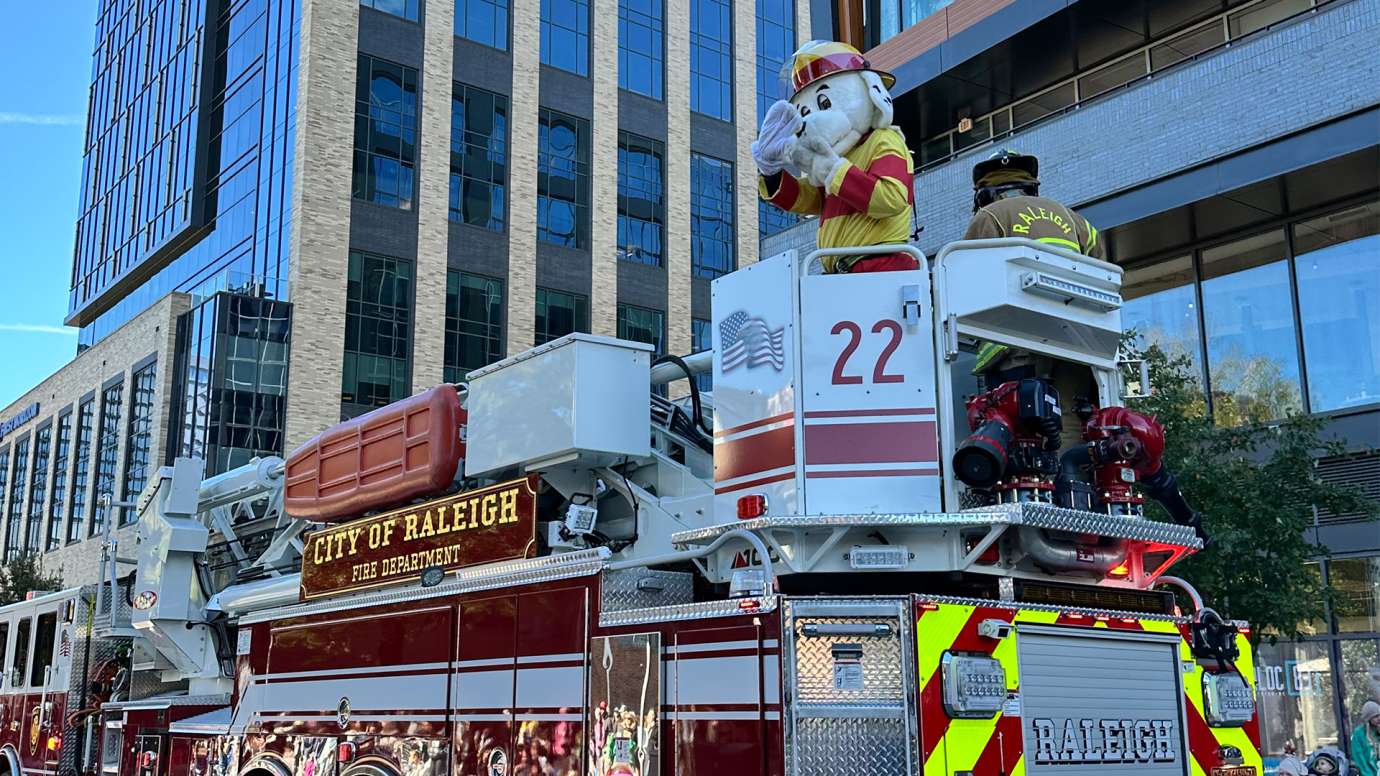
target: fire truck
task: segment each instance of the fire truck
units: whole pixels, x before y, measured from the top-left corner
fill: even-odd
[[[951,243],[929,261],[908,245],[845,251],[915,254],[921,270],[852,275],[819,274],[820,252],[779,254],[713,281],[713,350],[657,359],[649,345],[576,332],[321,432],[285,459],[265,458],[209,479],[196,458],[163,467],[137,500],[137,545],[108,541],[101,583],[0,608],[5,674],[0,706],[0,769],[21,773],[141,776],[648,776],[875,774],[879,776],[1256,775],[1262,772],[1248,628],[1217,615],[1171,566],[1204,546],[1202,523],[1161,463],[1163,428],[1122,402],[1149,389],[1146,374],[1120,358],[1120,268],[1043,243],[1007,239]],[[1146,517],[1145,500],[1159,501],[1172,522]]]

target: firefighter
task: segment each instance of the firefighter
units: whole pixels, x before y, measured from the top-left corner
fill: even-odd
[[[892,99],[888,91],[895,79],[890,74],[873,69],[857,48],[841,42],[809,41],[794,54],[790,64],[793,93],[789,101],[779,100],[769,108],[752,149],[759,172],[759,196],[777,207],[790,212],[819,216],[818,246],[824,248],[907,243],[913,224],[913,160],[900,129],[893,125]],[[821,260],[826,273],[868,272],[917,269],[918,262],[906,253],[882,255],[826,256]]]
[[[962,239],[966,240],[1011,237],[1024,237],[1106,261],[1105,247],[1095,227],[1061,203],[1039,196],[1038,158],[1005,147],[975,165],[972,171],[974,193],[973,216]]]
[[[974,166],[972,172],[974,192],[973,215],[962,239],[967,240],[1011,237],[1024,237],[1102,260],[1106,259],[1105,247],[1095,227],[1061,203],[1039,196],[1038,158],[1004,147]],[[994,388],[1005,380],[1038,376],[1050,379],[1060,394],[1063,405],[1063,440],[1065,446],[1081,440],[1081,422],[1076,411],[1076,404],[1097,397],[1090,373],[1084,368],[1011,354],[1007,346],[990,342],[980,344],[973,373],[984,377],[987,389]]]

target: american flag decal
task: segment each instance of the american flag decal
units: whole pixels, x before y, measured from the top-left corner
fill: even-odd
[[[772,330],[763,319],[751,316],[745,311],[739,310],[720,322],[721,356],[722,369],[725,373],[744,365],[749,369],[762,365],[771,365],[777,372],[784,369],[785,354],[783,345],[784,326]]]

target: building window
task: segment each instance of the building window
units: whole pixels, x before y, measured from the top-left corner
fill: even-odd
[[[506,152],[508,97],[462,84],[454,84],[453,90],[450,156],[449,213],[450,220],[500,232],[504,230],[505,212]]]
[[[760,126],[768,108],[777,100],[789,98],[789,93],[781,75],[782,68],[795,51],[795,9],[793,0],[756,0],[756,7],[757,125]]]
[[[1201,342],[1192,256],[1182,256],[1146,267],[1126,270],[1123,281],[1122,327],[1124,331],[1135,333],[1138,347],[1156,346],[1170,356],[1187,359],[1201,388],[1202,383]]]
[[[664,146],[661,142],[619,130],[618,139],[618,255],[619,259],[661,267],[663,254],[663,232],[665,217],[664,178]]]
[[[574,332],[589,332],[589,315],[588,298],[581,295],[542,288],[538,288],[536,299],[536,323],[535,344],[541,344]]]
[[[24,438],[16,443],[13,450],[13,468],[10,479],[10,502],[8,508],[8,517],[5,538],[5,555],[6,561],[12,560],[20,554],[20,549],[23,545],[22,528],[22,521],[24,514],[24,497],[28,471],[27,467],[30,448],[30,439]]]
[[[349,256],[342,401],[359,405],[384,406],[407,395],[407,364],[410,341],[412,266],[406,261],[352,250]]]
[[[403,18],[414,22],[418,20],[418,0],[360,0],[360,5]]]
[[[173,389],[175,427],[169,432],[170,446],[178,455],[205,459],[207,476],[225,472],[258,457],[283,454],[284,409],[289,345],[290,304],[284,301],[220,291],[178,317]]]
[[[1204,250],[1201,259],[1203,309],[1213,412],[1217,423],[1228,426],[1273,420],[1302,410],[1296,332],[1291,299],[1283,231],[1273,231]]]
[[[457,271],[447,271],[444,367],[444,380],[450,383],[461,382],[469,371],[483,367],[502,358],[503,284],[500,280]]]
[[[733,121],[733,63],[732,6],[730,0],[691,0],[691,79],[690,88],[691,110],[725,121]]]
[[[413,200],[418,82],[417,70],[360,53],[358,58],[353,179],[353,196],[358,199],[404,209],[411,209]]]
[[[97,448],[95,500],[90,534],[97,535],[103,531],[110,509],[101,505],[102,497],[114,498],[123,400],[123,382],[119,382],[104,390]]]
[[[697,353],[712,349],[712,328],[711,321],[704,319],[692,318],[692,352]],[[701,391],[712,391],[712,370],[700,374],[696,376],[697,385]]]
[[[663,312],[631,305],[619,304],[617,310],[617,338],[653,345],[655,357],[665,353],[665,317]]]
[[[732,163],[699,154],[691,154],[691,236],[692,274],[697,277],[713,279],[736,269],[735,234],[734,171]]]
[[[662,0],[619,0],[619,51],[618,72],[620,88],[658,100],[664,99],[664,23]]]
[[[867,48],[873,47],[950,5],[954,0],[864,0],[867,17],[876,20],[875,24],[868,25],[867,36]]]
[[[71,447],[72,415],[69,411],[58,419],[57,431],[54,452],[54,466],[52,492],[48,514],[48,525],[45,547],[47,551],[53,551],[62,545],[62,525],[67,504],[68,464]]]
[[[537,228],[539,240],[586,250],[589,245],[590,150],[590,126],[588,121],[541,107],[539,115],[538,200]]]
[[[1380,403],[1380,202],[1372,202],[1293,225],[1293,245],[1310,409],[1319,412]]]
[[[24,552],[32,554],[37,553],[41,550],[40,542],[43,522],[46,512],[47,487],[51,447],[52,426],[48,425],[35,432],[34,443],[34,457],[29,490],[29,506],[25,532]]]
[[[540,11],[540,60],[544,64],[559,68],[581,76],[587,76],[589,71],[590,7],[588,0],[541,0]]]
[[[509,35],[508,26],[509,7],[507,0],[460,0],[457,5],[455,19],[455,34],[475,42],[501,50],[506,50]]]
[[[1286,743],[1293,741],[1299,752],[1311,751],[1322,744],[1337,744],[1332,673],[1328,642],[1322,641],[1291,642],[1282,640],[1271,645],[1268,639],[1261,641],[1256,653],[1256,673],[1262,754],[1268,756],[1280,756]]]
[[[76,449],[73,466],[72,493],[71,507],[66,539],[70,544],[83,538],[83,525],[87,513],[90,460],[95,424],[95,400],[88,400],[81,405],[78,411]]]
[[[759,201],[759,237],[764,238],[783,231],[799,222],[800,217],[796,214],[785,211],[765,201]]]
[[[152,419],[156,386],[156,364],[152,363],[134,373],[132,381],[131,400],[125,461],[123,498],[128,501],[136,500],[147,484],[151,457],[152,431]],[[123,510],[119,524],[124,525],[134,521],[136,517],[132,510]]]

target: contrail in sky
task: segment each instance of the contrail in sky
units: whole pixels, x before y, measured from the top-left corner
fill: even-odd
[[[85,117],[78,115],[38,114],[0,111],[0,124],[18,124],[56,126],[80,126],[85,124]]]
[[[54,325],[15,323],[0,323],[0,332],[17,332],[34,333],[57,334],[74,336],[79,332],[74,328]]]

